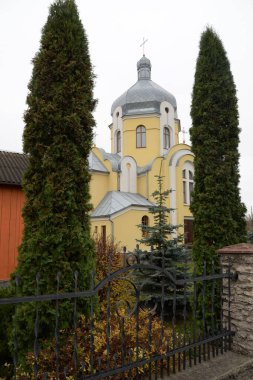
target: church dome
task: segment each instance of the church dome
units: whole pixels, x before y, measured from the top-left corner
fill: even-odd
[[[122,106],[122,116],[131,115],[145,114],[160,113],[160,106],[161,102],[166,101],[171,104],[176,111],[177,106],[175,97],[167,91],[151,80],[151,64],[149,59],[144,55],[138,62],[137,65],[138,77],[138,81],[124,93],[118,98],[113,102],[111,110],[112,115],[117,107]]]

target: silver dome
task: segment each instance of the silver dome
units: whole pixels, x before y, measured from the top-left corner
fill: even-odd
[[[159,113],[160,111],[160,106],[161,102],[166,101],[170,103],[176,111],[177,106],[175,97],[167,91],[151,80],[151,64],[149,59],[144,56],[137,62],[138,77],[138,81],[124,93],[118,98],[113,102],[111,110],[112,115],[117,107],[120,106],[122,107],[122,116],[129,115],[134,115],[146,113],[146,114]]]

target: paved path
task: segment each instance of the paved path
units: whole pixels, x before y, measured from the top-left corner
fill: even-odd
[[[189,368],[175,375],[171,375],[170,377],[164,376],[163,380],[253,380],[253,358],[252,358],[231,352],[228,352],[215,358],[206,361],[191,368]]]

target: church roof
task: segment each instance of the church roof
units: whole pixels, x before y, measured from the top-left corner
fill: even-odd
[[[133,115],[147,113],[160,113],[160,106],[161,102],[166,101],[170,103],[176,110],[177,107],[176,100],[174,96],[167,91],[151,80],[151,64],[149,59],[144,56],[137,62],[138,77],[138,81],[118,98],[113,102],[111,110],[111,115],[119,105],[122,107],[122,116],[129,115]]]
[[[141,207],[148,208],[154,204],[139,194],[132,193],[126,192],[114,191],[110,191],[112,192],[108,192],[92,213],[91,217],[94,218],[108,217],[120,211],[122,211],[130,207]]]
[[[23,173],[27,167],[29,162],[29,159],[27,155],[20,153],[8,152],[4,151],[0,151],[0,184],[20,186],[21,184],[22,177]]]
[[[107,168],[104,165],[99,159],[93,152],[90,152],[88,159],[89,165],[89,167],[90,171],[97,172],[103,172],[108,173],[108,172]]]
[[[117,172],[119,168],[119,164],[121,159],[121,156],[119,154],[115,153],[109,153],[104,150],[105,149],[99,148],[98,148],[101,152],[104,160],[109,160],[110,164],[111,162],[112,170],[115,172]]]

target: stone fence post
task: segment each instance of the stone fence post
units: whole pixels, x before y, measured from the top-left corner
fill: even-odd
[[[253,244],[244,243],[222,248],[218,252],[221,256],[221,263],[223,271],[228,271],[228,267],[230,262],[230,271],[233,273],[237,273],[238,277],[236,281],[230,279],[230,312],[231,330],[235,332],[235,336],[233,337],[232,350],[243,354],[253,356]],[[229,280],[224,280],[224,294],[227,299],[228,296],[228,286]],[[224,316],[228,316],[228,307],[227,303],[224,303]]]

